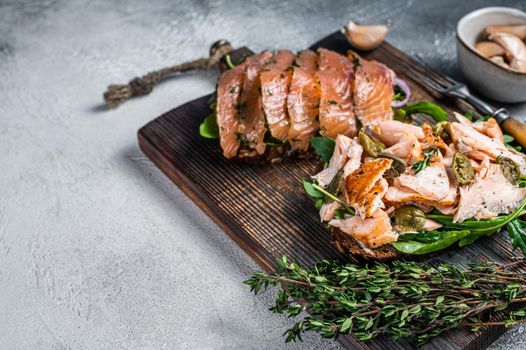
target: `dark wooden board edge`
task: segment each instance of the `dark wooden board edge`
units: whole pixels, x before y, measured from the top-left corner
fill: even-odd
[[[266,254],[265,249],[256,241],[244,233],[242,228],[229,217],[223,214],[219,207],[195,184],[167,159],[162,150],[156,148],[153,141],[148,138],[148,130],[150,125],[172,113],[177,108],[166,113],[142,127],[138,132],[138,142],[142,151],[207,215],[257,263],[263,270],[268,271],[276,267],[275,260],[270,254]],[[492,343],[505,331],[506,327],[492,327],[482,329],[474,333],[462,329],[449,332],[440,337],[435,338],[421,349],[459,349],[466,350],[487,348]],[[392,349],[406,349],[411,346],[404,341],[396,343],[387,339],[381,339],[368,343],[357,342],[353,336],[342,336],[337,340],[348,349],[361,349],[366,350],[387,348]],[[321,47],[330,47],[346,40],[340,32],[335,32],[311,46],[312,50]],[[382,45],[384,50],[393,51],[399,51],[387,42]],[[209,95],[190,102],[178,108],[192,104],[202,100],[209,100]],[[471,338],[467,344],[461,338],[463,337]],[[372,342],[377,344],[373,348],[369,346]],[[465,334],[456,334],[460,332]]]

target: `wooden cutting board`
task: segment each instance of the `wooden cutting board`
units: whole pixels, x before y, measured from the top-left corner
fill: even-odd
[[[331,243],[330,235],[320,222],[317,210],[302,189],[301,180],[314,173],[318,161],[294,159],[280,164],[251,165],[240,161],[224,159],[218,141],[199,137],[198,126],[210,112],[208,105],[210,95],[195,100],[168,112],[144,126],[138,133],[139,144],[143,152],[242,248],[266,271],[275,267],[276,258],[286,254],[308,265],[320,259],[336,259],[344,261],[355,261],[350,257],[341,255]],[[467,263],[487,260],[498,262],[507,261],[513,254],[506,237],[501,233],[461,249],[452,249],[430,260],[431,265],[443,262],[465,267]],[[465,104],[456,106],[453,101],[438,101],[406,74],[405,64],[414,66],[419,64],[389,44],[385,43],[374,51],[362,54],[365,59],[375,59],[386,64],[402,78],[407,80],[412,89],[412,101],[432,101],[440,103],[446,110],[465,108]],[[483,329],[475,333],[460,329],[443,334],[422,348],[439,350],[460,349],[484,349],[505,331],[503,327]],[[339,341],[349,349],[412,349],[413,345],[404,341],[393,342],[384,336],[366,343],[357,342],[352,336],[340,336]],[[351,48],[341,32],[336,32],[313,45],[311,49],[322,47],[344,53]]]

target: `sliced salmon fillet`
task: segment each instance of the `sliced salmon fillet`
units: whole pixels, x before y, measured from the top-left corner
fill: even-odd
[[[354,70],[355,74],[353,94],[353,110],[356,118],[361,121],[364,126],[374,121],[389,120],[393,117],[392,101],[394,94],[393,88],[395,75],[393,71],[384,65],[376,61],[372,61],[364,60],[354,52],[350,52],[349,57],[355,64]]]
[[[315,136],[319,129],[318,114],[319,112],[318,107],[320,102],[319,87],[315,76],[318,58],[317,54],[310,50],[305,50],[300,52],[295,61],[287,101],[287,108],[291,123],[288,138],[291,145],[294,150],[306,151],[309,147],[311,138]]]
[[[472,125],[468,125],[457,122],[452,122],[450,125],[451,136],[458,151],[466,154],[470,157],[481,160],[485,159],[484,155],[494,160],[499,156],[504,156],[509,158],[516,162],[520,167],[521,173],[526,174],[526,157],[524,154],[508,149],[500,139],[501,138],[492,138],[476,130]]]
[[[353,64],[348,58],[333,51],[322,49],[318,49],[319,59],[317,75],[320,88],[319,119],[320,127],[320,133],[326,137],[334,138],[340,134],[353,137],[357,134],[357,126],[352,107],[353,75]]]
[[[220,138],[220,144],[223,150],[224,156],[229,159],[236,155],[240,146],[240,142],[238,137],[239,121],[240,118],[237,107],[240,101],[241,92],[244,80],[245,64],[241,64],[222,73],[218,80],[216,92],[217,99],[216,104],[216,115]]]
[[[381,199],[387,190],[388,186],[386,181],[381,177],[391,166],[393,160],[385,158],[378,158],[363,164],[346,177],[345,184],[345,197],[348,204],[355,208],[356,212],[363,218],[370,216],[375,210],[383,205]]]
[[[499,164],[490,163],[489,159],[485,159],[482,164],[480,172],[478,173],[474,182],[470,185],[460,187],[460,198],[458,207],[453,219],[454,222],[462,222],[468,218],[485,219],[491,218],[501,214],[507,214],[513,211],[526,196],[526,188],[520,188],[511,184],[504,176]]]
[[[286,141],[289,133],[289,118],[287,110],[287,97],[292,73],[289,68],[293,62],[295,56],[290,50],[280,50],[275,53],[270,61],[261,70],[260,76],[261,86],[261,95],[263,107],[270,132],[273,137],[282,141]]]
[[[265,151],[264,137],[267,130],[265,126],[265,116],[262,107],[262,103],[260,91],[260,72],[263,67],[272,57],[272,52],[265,51],[258,54],[248,57],[245,62],[246,67],[242,90],[238,107],[240,118],[238,131],[242,143],[252,149],[256,150],[258,154],[263,154]]]
[[[398,234],[394,232],[389,217],[386,212],[381,209],[377,209],[371,217],[363,219],[359,215],[344,219],[334,219],[329,222],[330,226],[336,227],[356,240],[364,244],[370,248],[376,248],[383,245],[397,240]]]

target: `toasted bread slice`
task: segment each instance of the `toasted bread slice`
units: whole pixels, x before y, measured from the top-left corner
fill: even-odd
[[[386,244],[374,249],[365,249],[353,238],[349,235],[341,231],[339,228],[331,227],[330,230],[333,236],[335,247],[343,254],[347,254],[367,260],[388,261],[405,257],[409,256],[399,252],[390,244]]]

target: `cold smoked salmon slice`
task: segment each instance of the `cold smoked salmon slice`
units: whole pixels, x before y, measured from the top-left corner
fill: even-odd
[[[240,117],[238,132],[240,136],[242,144],[256,150],[259,155],[265,153],[265,146],[264,139],[266,131],[265,122],[265,116],[263,111],[260,90],[260,73],[265,64],[269,62],[272,57],[272,53],[267,51],[248,57],[245,62],[246,67],[240,101],[237,107]]]
[[[287,108],[290,119],[290,127],[288,139],[293,149],[302,151],[306,151],[309,147],[310,139],[315,136],[319,129],[318,114],[318,108],[320,99],[318,84],[315,75],[318,57],[316,53],[310,50],[305,50],[300,52],[295,61],[287,100]]]
[[[393,111],[391,106],[394,93],[393,87],[395,75],[393,71],[377,61],[369,61],[362,59],[356,54],[351,52],[348,57],[355,62],[355,66],[354,70],[355,74],[353,99],[354,101],[353,110],[356,118],[366,125],[374,121],[388,120],[393,118]]]
[[[244,81],[245,65],[241,64],[232,69],[227,70],[219,77],[216,92],[217,97],[216,104],[216,116],[220,138],[220,144],[223,150],[224,156],[229,159],[237,155],[240,145],[238,134],[240,116],[238,112],[238,107],[240,100],[242,86]]]
[[[334,138],[341,134],[352,137],[357,134],[357,128],[352,106],[353,104],[352,94],[353,88],[353,64],[348,58],[330,50],[322,49],[318,50],[319,59],[317,75],[320,89],[319,119],[321,134],[326,137]]]
[[[276,52],[270,61],[261,71],[260,77],[261,85],[261,96],[264,110],[268,126],[271,136],[281,141],[286,141],[289,133],[290,123],[287,108],[287,97],[292,73],[290,68],[295,56],[290,50],[281,50]]]

